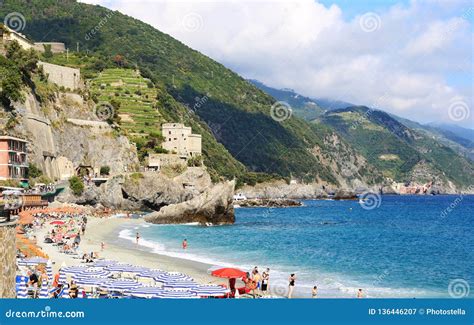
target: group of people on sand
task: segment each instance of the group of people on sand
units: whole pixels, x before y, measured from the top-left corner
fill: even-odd
[[[260,273],[256,265],[251,272],[247,272],[246,275],[242,279],[245,285],[245,288],[250,292],[251,292],[254,298],[257,296],[263,296],[267,295],[269,287],[270,272],[270,268],[266,268],[260,275]]]

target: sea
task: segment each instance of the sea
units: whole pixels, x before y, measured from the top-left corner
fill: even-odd
[[[474,266],[474,196],[437,195],[433,196],[379,196],[374,204],[368,205],[363,201],[306,200],[301,207],[281,208],[235,208],[236,218],[235,224],[222,226],[202,226],[194,224],[172,225],[134,224],[124,224],[117,231],[117,240],[124,244],[134,242],[137,230],[141,234],[140,248],[154,253],[206,263],[215,268],[222,266],[231,266],[250,271],[253,267],[258,266],[260,272],[270,267],[270,294],[285,295],[288,287],[288,276],[293,272],[296,276],[295,294],[300,297],[310,297],[312,286],[318,286],[318,297],[353,298],[360,287],[366,297],[395,298],[407,298],[474,297]],[[188,248],[184,251],[180,243],[187,238]]]

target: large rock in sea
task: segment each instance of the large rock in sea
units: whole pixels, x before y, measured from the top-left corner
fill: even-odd
[[[172,204],[161,208],[159,212],[154,212],[146,216],[145,220],[150,223],[161,224],[186,223],[197,222],[203,225],[214,225],[231,224],[235,222],[235,218],[233,204],[233,200],[235,181],[224,182],[217,184],[190,200],[176,204]]]

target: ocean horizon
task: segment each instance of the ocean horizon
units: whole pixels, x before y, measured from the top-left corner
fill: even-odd
[[[474,196],[449,195],[431,196],[396,196],[384,195],[377,205],[368,209],[358,201],[304,200],[302,207],[288,208],[236,208],[236,223],[232,225],[206,227],[195,224],[174,225],[134,224],[122,224],[117,231],[116,239],[122,246],[135,244],[135,233],[139,231],[141,238],[139,248],[153,253],[205,263],[214,266],[233,266],[250,271],[255,265],[262,271],[269,266],[271,270],[271,294],[285,295],[289,273],[296,273],[297,279],[295,293],[301,297],[309,297],[313,286],[317,284],[320,297],[332,297],[349,298],[354,297],[358,288],[362,288],[367,297],[382,298],[439,298],[452,296],[454,290],[463,289],[463,281],[470,283],[474,277],[472,266],[474,243],[469,234],[474,224]],[[188,242],[188,248],[185,252],[180,245],[185,237]]]

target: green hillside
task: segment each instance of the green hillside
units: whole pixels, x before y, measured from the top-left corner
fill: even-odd
[[[329,111],[316,121],[332,127],[373,165],[383,172],[384,176],[392,178],[397,181],[401,182],[409,180],[416,165],[421,162],[429,164],[434,170],[459,186],[467,186],[474,181],[474,165],[450,148],[417,131],[410,129],[385,112],[369,109],[365,107],[351,107]]]
[[[289,89],[278,89],[270,87],[256,80],[249,80],[251,83],[276,99],[285,102],[289,104],[294,114],[300,117],[305,120],[313,120],[322,115],[326,110],[320,107],[313,99],[300,95]]]
[[[162,117],[158,110],[156,96],[156,91],[153,84],[142,77],[139,72],[131,69],[124,69],[117,68],[113,69],[106,69],[99,73],[97,77],[90,80],[90,88],[92,95],[99,103],[103,102],[110,103],[114,101],[119,103],[119,107],[118,112],[122,129],[126,130],[128,134],[135,136],[146,135],[159,130],[163,121]]]
[[[179,118],[186,119],[186,114],[182,114],[182,108],[187,109],[193,121],[207,127],[235,158],[244,164],[251,171],[275,173],[285,176],[292,175],[335,182],[330,170],[316,159],[309,150],[315,146],[323,146],[317,130],[302,120],[294,117],[281,123],[271,118],[270,111],[275,100],[227,68],[165,34],[142,22],[117,12],[113,12],[105,8],[79,3],[69,0],[61,1],[43,0],[23,1],[6,1],[0,9],[2,15],[15,11],[23,14],[28,22],[23,32],[32,39],[43,39],[46,34],[48,40],[65,42],[68,47],[75,49],[78,43],[81,50],[102,57],[110,59],[118,55],[123,56],[125,65],[138,67],[143,75],[159,86],[163,94],[170,94],[177,105]],[[205,97],[205,103],[197,108],[198,100]],[[101,24],[93,36],[89,32]]]

